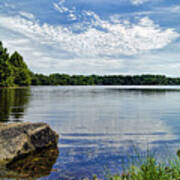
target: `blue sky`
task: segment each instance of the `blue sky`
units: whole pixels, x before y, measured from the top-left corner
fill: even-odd
[[[180,4],[179,0],[90,0],[2,0],[0,3],[0,39],[9,50],[11,52],[17,50],[23,55],[26,62],[33,72],[48,74],[56,72],[60,73],[77,74],[145,74],[149,73],[154,74],[164,74],[170,76],[180,76]]]

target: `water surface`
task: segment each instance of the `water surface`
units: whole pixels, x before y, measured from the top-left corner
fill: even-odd
[[[102,86],[85,87],[77,86],[61,87],[42,86],[38,87],[32,87],[28,89],[0,89],[0,118],[1,122],[18,122],[16,121],[47,122],[60,136],[58,145],[60,154],[49,175],[39,178],[42,179],[79,179],[83,177],[89,177],[93,174],[97,174],[102,177],[105,173],[107,169],[114,173],[119,172],[127,161],[129,157],[134,157],[133,149],[137,149],[140,152],[146,152],[148,148],[153,152],[157,152],[160,159],[165,155],[165,150],[175,154],[180,145],[180,87],[174,86],[169,87],[155,86],[110,86],[106,87]]]

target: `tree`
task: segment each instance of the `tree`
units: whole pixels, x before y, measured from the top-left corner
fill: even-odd
[[[14,52],[9,59],[9,62],[12,67],[13,71],[14,81],[14,83],[20,86],[29,86],[31,84],[31,80],[30,71],[27,66],[23,59],[23,58],[18,52]]]
[[[9,59],[9,54],[7,53],[7,49],[2,47],[4,46],[3,45],[1,41],[0,44],[0,86],[3,87],[13,86],[14,84],[13,71],[8,61]]]

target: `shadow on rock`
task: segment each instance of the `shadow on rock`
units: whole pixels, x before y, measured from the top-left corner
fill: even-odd
[[[21,159],[14,161],[7,165],[6,168],[1,168],[0,171],[0,178],[16,178],[20,179],[35,178],[39,178],[50,175],[51,171],[52,173],[52,168],[56,161],[59,154],[59,151],[57,147],[49,148],[47,148],[31,154],[21,158]]]

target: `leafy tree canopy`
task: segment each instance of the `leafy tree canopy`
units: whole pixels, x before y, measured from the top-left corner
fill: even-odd
[[[9,55],[6,48],[4,48],[2,42],[0,42],[0,87],[19,86],[27,86],[31,84],[31,79],[30,72],[22,57],[18,52],[14,52],[11,56]]]

